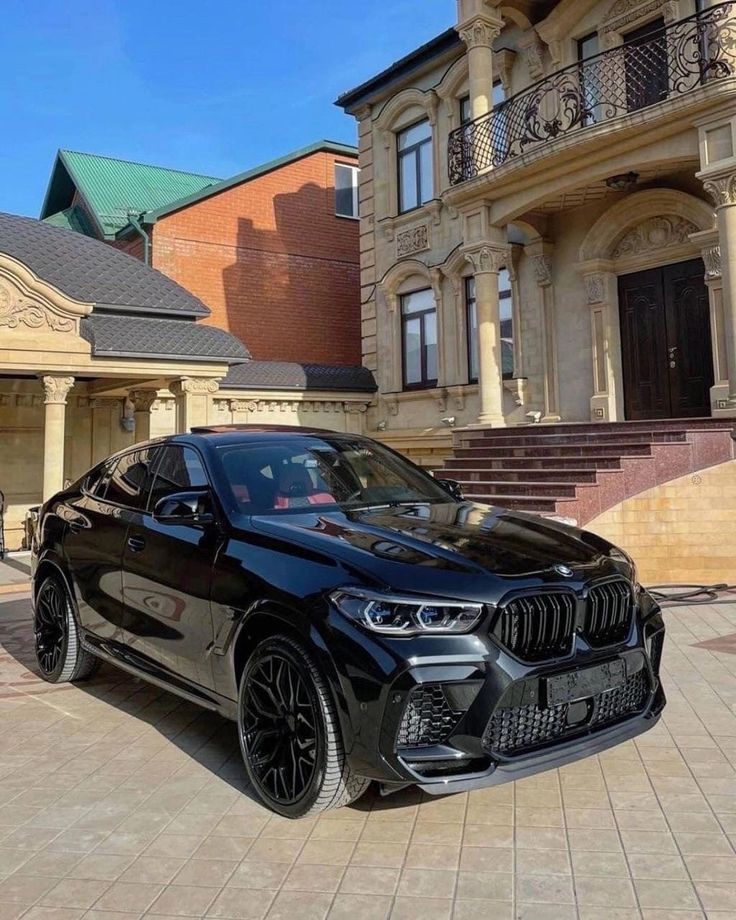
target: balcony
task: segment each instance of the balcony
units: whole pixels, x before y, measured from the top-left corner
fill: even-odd
[[[727,2],[712,7],[651,33],[646,39],[613,48],[556,72],[496,106],[490,113],[465,124],[450,133],[448,144],[449,181],[453,186],[475,177],[487,170],[501,166],[550,141],[632,113],[736,74],[736,2]]]

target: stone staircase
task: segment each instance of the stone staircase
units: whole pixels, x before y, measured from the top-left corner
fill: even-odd
[[[551,513],[575,519],[581,525],[629,497],[660,484],[736,457],[734,419],[696,419],[609,423],[570,423],[526,426],[508,429],[465,429],[454,432],[453,454],[435,474],[439,478],[452,478],[461,483],[465,497],[478,502],[520,510]]]

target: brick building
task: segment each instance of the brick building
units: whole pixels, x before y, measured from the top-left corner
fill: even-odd
[[[255,360],[344,365],[360,365],[359,249],[357,195],[357,149],[323,140],[227,180],[65,150],[58,152],[40,219],[105,241],[148,262],[208,304],[211,314],[205,321],[229,331],[246,343]]]

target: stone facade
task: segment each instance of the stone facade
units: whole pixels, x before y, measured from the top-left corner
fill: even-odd
[[[440,41],[338,100],[358,121],[360,163],[362,328],[363,362],[376,373],[380,397],[368,416],[370,428],[408,437],[441,432],[444,426],[525,424],[530,421],[617,421],[626,417],[619,320],[618,278],[633,272],[702,257],[710,304],[713,372],[709,414],[736,415],[736,115],[735,4],[699,5],[701,22],[710,15],[708,59],[715,62],[707,80],[691,69],[678,81],[672,76],[658,103],[643,105],[624,93],[623,107],[609,109],[597,101],[590,114],[566,126],[564,102],[587,100],[579,81],[613,74],[611,95],[627,74],[621,48],[629,32],[663,18],[673,55],[685,56],[696,33],[694,0],[655,4],[640,0],[560,0],[541,21],[528,3],[494,0],[458,0],[457,41]],[[401,295],[431,289],[437,316],[437,381],[429,389],[405,388],[402,383]],[[400,214],[396,139],[401,131],[425,119],[431,129],[433,196],[421,206]],[[514,374],[502,376],[497,272],[507,269],[512,290]],[[479,382],[470,381],[464,280],[475,277],[480,359]],[[595,35],[605,60],[582,67],[577,64],[578,40]],[[493,83],[501,84],[508,103],[489,118]],[[538,136],[513,144],[532,122],[537,117]],[[463,99],[475,120],[460,131]],[[498,139],[497,162],[482,159]]]

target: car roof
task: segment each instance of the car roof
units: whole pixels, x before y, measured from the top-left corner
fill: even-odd
[[[267,441],[273,439],[314,437],[347,437],[353,438],[361,436],[344,432],[308,426],[300,426],[256,424],[234,424],[228,425],[198,426],[193,428],[189,434],[175,435],[171,438],[190,439],[194,441],[204,440],[213,445],[231,443],[242,443],[249,440]]]

